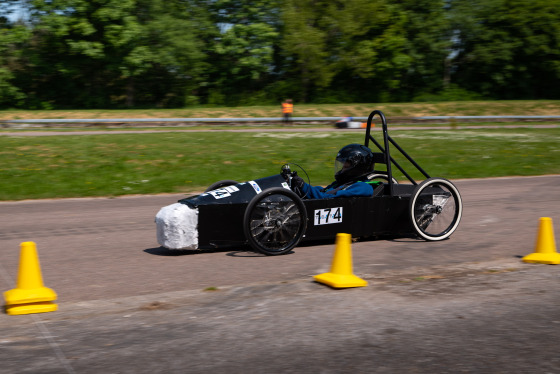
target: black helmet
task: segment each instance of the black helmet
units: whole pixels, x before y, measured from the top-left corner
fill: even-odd
[[[345,183],[358,178],[372,171],[374,167],[374,157],[372,151],[364,145],[356,144],[351,144],[342,148],[338,153],[335,160],[335,180],[339,183]]]

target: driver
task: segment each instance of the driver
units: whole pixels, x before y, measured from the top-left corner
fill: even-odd
[[[367,177],[374,169],[374,157],[372,151],[364,145],[356,144],[351,144],[342,148],[338,153],[335,160],[335,181],[326,187],[316,186],[312,186],[304,182],[304,180],[294,172],[292,176],[291,189],[302,198],[321,199],[339,197],[362,196],[368,197],[373,195],[374,189],[370,184],[366,183]]]

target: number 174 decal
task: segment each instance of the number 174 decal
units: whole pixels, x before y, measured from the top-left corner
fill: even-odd
[[[333,208],[318,209],[314,211],[314,225],[321,225],[328,224],[341,223],[342,219],[343,207],[336,207]]]

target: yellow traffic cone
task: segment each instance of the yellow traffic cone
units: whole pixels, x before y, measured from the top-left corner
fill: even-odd
[[[17,284],[16,288],[3,293],[6,303],[5,309],[7,314],[14,315],[48,312],[57,310],[57,305],[51,302],[57,298],[56,294],[51,288],[44,287],[42,279],[39,261],[35,242],[23,242],[20,246],[20,259]]]
[[[535,252],[522,258],[523,262],[532,263],[555,264],[560,264],[560,255],[556,251],[556,247],[552,222],[552,219],[548,217],[541,217],[539,221],[539,228],[535,248]]]
[[[331,266],[330,272],[314,276],[314,279],[318,282],[323,283],[335,288],[363,287],[368,285],[366,281],[354,275],[353,274],[352,265],[351,242],[351,235],[339,233],[336,238],[336,247]]]

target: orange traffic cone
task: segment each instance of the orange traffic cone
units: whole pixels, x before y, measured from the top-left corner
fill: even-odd
[[[57,305],[51,302],[57,299],[56,293],[50,288],[44,287],[41,274],[40,266],[35,242],[23,242],[20,246],[20,259],[17,284],[16,288],[3,293],[6,302],[5,309],[7,314],[14,315],[48,312],[57,310]]]
[[[314,276],[314,279],[318,282],[323,283],[335,288],[363,287],[368,285],[366,281],[354,275],[353,276],[352,268],[351,241],[351,235],[338,233],[336,239],[336,247],[331,266],[330,272]]]
[[[552,219],[548,217],[541,217],[539,221],[539,229],[536,241],[535,252],[522,258],[523,262],[532,263],[555,264],[560,264],[560,255],[556,251],[556,247],[552,222]]]

